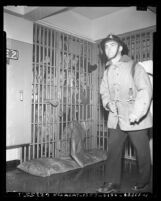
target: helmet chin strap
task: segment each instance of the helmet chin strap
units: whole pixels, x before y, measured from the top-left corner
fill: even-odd
[[[120,45],[118,44],[117,50],[114,56],[110,58],[108,58],[108,62],[109,62],[117,56],[119,49]]]

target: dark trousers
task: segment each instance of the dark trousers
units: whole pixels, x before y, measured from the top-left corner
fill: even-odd
[[[121,181],[122,163],[123,150],[125,142],[127,138],[128,135],[136,151],[137,160],[138,164],[139,172],[139,181],[136,182],[139,184],[145,184],[149,182],[150,178],[150,167],[151,169],[150,162],[150,154],[149,141],[147,133],[148,131],[147,129],[135,131],[127,131],[129,132],[121,131],[117,126],[117,129],[109,129],[109,135],[108,152],[108,156],[106,161],[105,170],[105,179],[107,182],[111,182],[120,185]]]

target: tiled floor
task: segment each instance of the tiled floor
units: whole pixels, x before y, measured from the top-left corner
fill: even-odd
[[[104,164],[102,161],[101,163],[89,166],[82,169],[79,169],[65,173],[63,173],[44,178],[30,175],[17,169],[7,171],[6,176],[6,192],[25,192],[36,193],[34,192],[41,193],[96,193],[96,191],[104,181]],[[130,188],[135,182],[138,176],[137,170],[135,162],[125,161],[123,170],[122,175],[121,192],[125,192],[129,193],[132,192]],[[148,189],[144,192],[152,192],[152,185],[150,185]]]

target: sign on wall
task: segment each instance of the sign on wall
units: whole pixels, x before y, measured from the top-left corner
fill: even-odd
[[[6,51],[7,57],[7,59],[11,59],[18,60],[19,52],[17,50],[9,49],[7,47],[7,53]]]

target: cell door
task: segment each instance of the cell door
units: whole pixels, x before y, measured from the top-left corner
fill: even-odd
[[[85,143],[86,150],[92,148],[92,142],[93,138],[92,133],[92,109],[93,83],[92,74],[89,68],[89,64],[91,63],[92,47],[92,43],[70,35],[52,29],[38,24],[34,24],[33,58],[33,71],[32,94],[32,141],[30,150],[31,158],[38,158],[43,156],[48,157],[52,157],[69,156],[70,154],[71,130],[73,121],[78,121],[82,125],[86,132]]]

